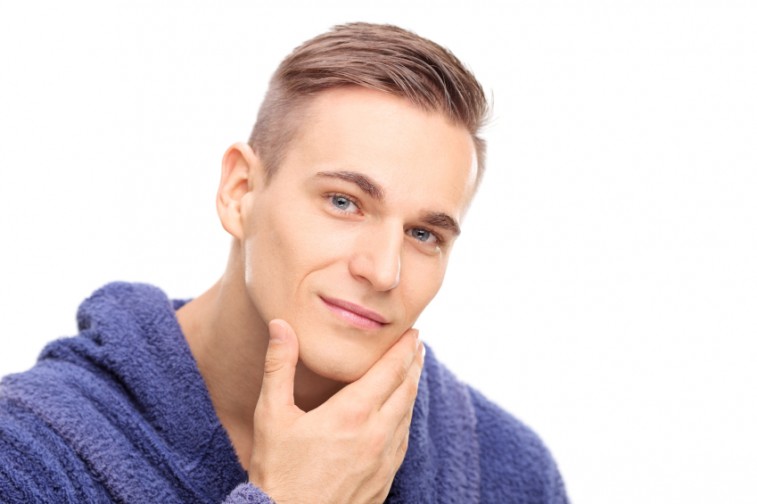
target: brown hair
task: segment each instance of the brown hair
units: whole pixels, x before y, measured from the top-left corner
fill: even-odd
[[[454,123],[466,127],[474,140],[477,157],[479,181],[483,171],[485,158],[485,141],[477,135],[486,120],[488,109],[485,94],[477,80],[451,52],[431,41],[396,26],[361,23],[352,23],[339,26],[302,44],[283,60],[272,77],[248,143],[261,159],[270,179],[282,161],[287,147],[297,132],[298,117],[315,94],[328,89],[347,86],[357,86],[383,91],[409,100],[422,109],[441,113]]]

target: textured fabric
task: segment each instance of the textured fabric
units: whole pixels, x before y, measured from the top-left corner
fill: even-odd
[[[271,503],[269,497],[248,482],[225,431],[215,413],[206,388],[174,314],[182,303],[170,300],[157,288],[140,284],[113,283],[97,291],[81,305],[78,314],[79,336],[54,341],[44,349],[34,369],[4,378],[0,384],[0,502],[84,503],[88,502],[161,503]],[[529,429],[452,376],[428,351],[413,416],[408,454],[396,477],[387,502],[427,503],[567,503],[561,478],[547,450]]]

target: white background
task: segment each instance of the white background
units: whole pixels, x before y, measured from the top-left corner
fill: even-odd
[[[494,118],[486,134],[491,147],[488,174],[465,224],[443,290],[419,322],[422,335],[451,369],[536,429],[553,450],[575,503],[757,503],[757,404],[757,85],[757,12],[750,2],[583,1],[470,3],[319,1],[311,7],[282,2],[177,2],[26,3],[2,1],[0,13],[0,375],[29,368],[46,340],[75,333],[74,313],[79,302],[100,285],[117,279],[155,283],[175,297],[197,296],[223,272],[229,241],[215,217],[214,195],[222,152],[233,141],[246,139],[268,78],[280,59],[297,44],[335,24],[355,20],[396,23],[448,46],[474,70],[494,98]]]

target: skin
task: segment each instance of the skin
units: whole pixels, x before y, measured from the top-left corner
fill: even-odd
[[[412,325],[440,288],[460,222],[474,192],[476,169],[474,145],[469,132],[437,113],[424,111],[403,99],[363,88],[342,88],[321,92],[313,99],[279,169],[269,180],[259,159],[246,144],[235,144],[226,152],[216,206],[223,226],[234,238],[225,275],[214,286],[177,313],[218,415],[251,479],[279,502],[296,501],[369,502],[383,499],[404,456],[423,352]]]

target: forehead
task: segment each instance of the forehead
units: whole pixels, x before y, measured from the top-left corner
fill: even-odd
[[[454,124],[440,113],[422,110],[407,100],[383,92],[354,87],[334,89],[319,93],[305,109],[297,133],[290,146],[282,168],[295,171],[287,176],[303,176],[325,170],[348,170],[366,174],[386,188],[387,201],[411,201],[416,204],[429,205],[433,203],[446,206],[446,210],[461,215],[473,194],[477,170],[474,145],[471,135],[464,127]]]

